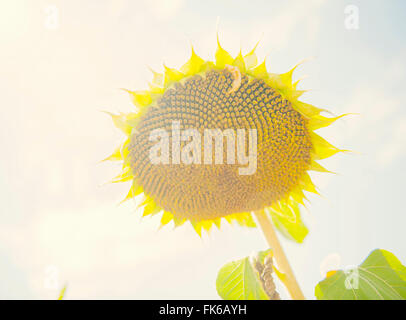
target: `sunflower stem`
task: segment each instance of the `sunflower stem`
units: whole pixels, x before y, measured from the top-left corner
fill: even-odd
[[[279,269],[286,277],[282,281],[286,287],[292,299],[297,300],[304,300],[305,298],[297,281],[295,277],[292,269],[281,245],[277,236],[274,228],[268,216],[265,212],[261,211],[255,211],[254,214],[270,248],[271,248],[277,265]]]

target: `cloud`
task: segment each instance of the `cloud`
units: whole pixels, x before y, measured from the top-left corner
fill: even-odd
[[[387,166],[406,154],[406,114],[403,107],[403,102],[406,96],[401,92],[394,94],[391,88],[384,85],[386,83],[386,77],[379,79],[379,84],[375,84],[371,83],[367,86],[363,86],[356,89],[346,107],[346,111],[360,114],[352,117],[346,124],[348,129],[344,134],[345,137],[356,137],[356,140],[362,140],[364,149],[368,148],[367,154],[373,154],[378,165]],[[391,79],[390,74],[387,79]]]
[[[270,19],[265,20],[267,21],[259,21],[253,30],[263,30],[266,35],[264,41],[273,48],[277,48],[278,50],[282,50],[287,47],[296,28],[304,25],[306,29],[306,35],[309,41],[315,41],[319,29],[320,19],[318,11],[326,1],[322,0],[315,0],[311,1],[297,1],[287,4]]]
[[[195,270],[205,268],[200,258],[210,253],[214,257],[218,255],[213,249],[203,244],[190,225],[174,230],[169,225],[158,232],[159,218],[141,218],[140,212],[134,212],[134,203],[122,206],[110,205],[97,206],[75,210],[60,209],[53,211],[45,211],[21,226],[0,225],[0,233],[1,253],[6,255],[17,272],[26,274],[26,283],[35,298],[55,299],[60,289],[67,283],[69,287],[68,297],[81,299],[90,298],[152,298],[185,297],[184,292],[193,291],[194,285],[204,287],[213,275],[210,271],[196,279]],[[201,297],[211,291],[212,287],[207,287],[207,292],[196,291],[191,293]],[[218,267],[214,264],[209,269]]]
[[[182,7],[184,3],[184,0],[150,0],[146,2],[152,15],[156,18],[162,20],[166,20],[175,16],[177,13]]]
[[[388,165],[400,158],[406,155],[406,116],[404,116],[396,120],[395,120],[390,133],[389,138],[387,142],[380,151],[377,159],[379,164],[384,165]]]

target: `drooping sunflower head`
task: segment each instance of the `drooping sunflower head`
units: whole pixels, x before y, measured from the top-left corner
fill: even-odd
[[[240,53],[234,58],[218,44],[214,62],[202,60],[192,49],[191,58],[178,70],[166,67],[163,74],[153,72],[154,76],[149,91],[129,91],[137,110],[132,113],[112,115],[114,122],[127,136],[126,141],[107,159],[123,161],[123,171],[114,181],[133,181],[126,199],[142,194],[144,215],[155,214],[162,211],[161,225],[165,225],[173,220],[177,226],[189,220],[198,233],[203,229],[209,230],[214,223],[219,227],[222,217],[230,222],[235,220],[242,225],[255,226],[250,212],[260,210],[271,210],[283,215],[296,211],[305,198],[304,191],[317,192],[307,172],[311,170],[327,171],[315,161],[334,155],[341,151],[316,134],[314,130],[329,125],[340,117],[328,118],[321,115],[323,110],[298,100],[303,92],[296,89],[297,82],[292,83],[292,74],[295,68],[284,74],[269,73],[264,62],[258,64],[255,49],[244,56]]]

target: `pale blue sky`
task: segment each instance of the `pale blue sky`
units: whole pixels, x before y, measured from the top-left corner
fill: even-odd
[[[119,168],[113,164],[99,163],[123,137],[100,110],[125,111],[132,109],[129,98],[116,88],[143,89],[151,78],[147,65],[161,71],[163,62],[176,68],[189,57],[191,41],[202,58],[214,59],[216,22],[220,16],[219,30],[222,43],[236,55],[241,46],[247,52],[262,37],[258,53],[261,58],[267,56],[267,66],[274,72],[283,72],[304,58],[312,59],[297,69],[296,78],[307,75],[300,88],[312,90],[303,96],[303,100],[329,109],[336,114],[350,112],[359,113],[320,131],[325,138],[342,148],[356,150],[356,154],[345,154],[323,161],[324,165],[339,175],[312,175],[323,197],[310,196],[311,203],[302,214],[311,231],[303,245],[281,240],[307,297],[312,300],[314,287],[321,278],[320,265],[332,252],[340,255],[342,267],[360,263],[374,248],[383,248],[391,251],[406,264],[404,192],[406,150],[405,67],[406,46],[404,40],[406,26],[404,1],[252,1],[166,1],[162,0],[144,1],[28,1],[1,1],[0,6],[0,68],[1,118],[0,139],[3,151],[0,161],[0,197],[2,205],[0,216],[0,298],[56,298],[58,290],[66,281],[70,284],[67,298],[187,298],[216,299],[215,281],[217,270],[225,263],[267,247],[259,231],[228,226],[200,239],[188,225],[173,231],[170,226],[158,232],[159,218],[142,220],[133,203],[117,206],[129,186],[103,184],[117,173]],[[346,30],[344,8],[350,4],[359,7],[360,30]],[[58,18],[56,28],[49,27],[47,16],[50,6],[57,8]],[[58,271],[56,289],[48,283],[53,269]]]

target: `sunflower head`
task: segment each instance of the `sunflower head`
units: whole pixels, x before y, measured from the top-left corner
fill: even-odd
[[[164,73],[153,72],[153,79],[148,91],[136,91],[126,90],[137,108],[133,113],[112,115],[115,125],[126,134],[127,140],[107,159],[123,161],[123,171],[114,181],[132,181],[132,186],[125,200],[142,194],[144,200],[141,204],[144,216],[163,212],[160,224],[164,225],[173,220],[176,226],[189,220],[198,233],[203,229],[209,230],[215,223],[219,228],[222,217],[229,222],[236,221],[241,225],[255,226],[251,216],[252,211],[269,210],[286,216],[296,212],[305,199],[304,191],[318,193],[308,174],[308,170],[328,171],[315,161],[332,156],[341,151],[316,134],[314,130],[328,126],[340,117],[328,118],[320,114],[324,110],[298,100],[303,92],[296,89],[298,82],[292,83],[292,74],[296,67],[283,74],[269,73],[264,62],[258,63],[254,49],[244,56],[240,53],[234,58],[218,44],[214,62],[202,60],[193,50],[190,58],[179,70],[166,67]],[[218,141],[208,134],[219,133],[222,138]],[[151,154],[156,154],[160,161],[152,161]],[[254,155],[255,163],[250,163],[249,155]]]

